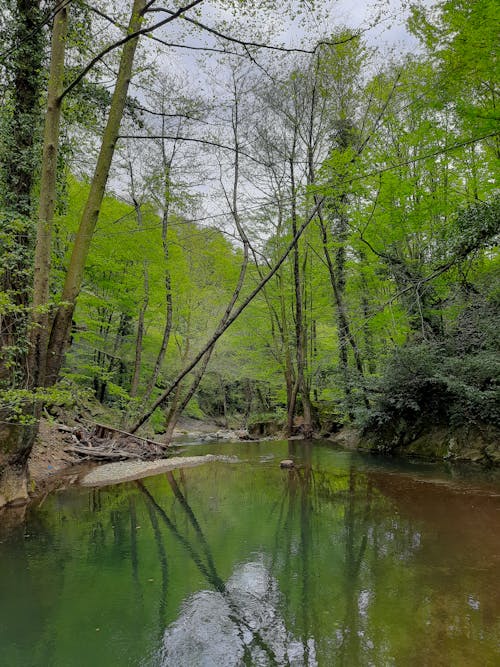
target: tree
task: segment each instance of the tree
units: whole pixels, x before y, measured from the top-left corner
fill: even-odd
[[[43,14],[40,0],[17,0],[6,5],[6,32],[11,30],[13,34],[10,43],[6,40],[6,80],[5,102],[2,121],[2,139],[0,145],[0,204],[2,211],[1,291],[8,300],[3,306],[0,318],[0,382],[21,385],[25,380],[22,359],[26,351],[26,314],[30,297],[32,256],[34,248],[34,230],[31,221],[33,188],[37,166],[36,145],[41,118],[41,107],[39,103],[41,92],[43,55],[46,35],[41,26]]]

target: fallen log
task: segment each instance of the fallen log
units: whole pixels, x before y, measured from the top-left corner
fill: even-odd
[[[69,429],[67,439],[70,441],[65,451],[79,456],[81,460],[88,460],[92,459],[100,461],[108,460],[112,461],[125,460],[144,460],[161,459],[167,457],[166,450],[173,446],[129,433],[122,429],[98,423],[88,421],[88,427],[81,426]]]
[[[70,427],[66,425],[57,423],[56,426],[58,430],[58,431],[72,434],[73,433],[75,432],[75,427]]]
[[[122,450],[102,450],[92,447],[72,446],[64,449],[65,452],[72,452],[93,458],[106,459],[127,459],[131,458],[141,460],[142,456],[139,454]]]

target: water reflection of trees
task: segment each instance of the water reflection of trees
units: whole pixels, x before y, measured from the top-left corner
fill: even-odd
[[[317,655],[328,654],[321,644],[329,644],[331,653],[331,627],[325,634],[316,600],[321,594],[321,588],[329,585],[326,579],[336,569],[336,575],[344,584],[330,603],[344,610],[343,618],[337,613],[335,664],[360,665],[361,637],[359,630],[360,615],[358,601],[360,589],[360,570],[365,557],[368,540],[368,534],[372,519],[372,487],[352,464],[349,470],[337,475],[314,469],[312,443],[289,441],[289,458],[300,458],[300,467],[289,470],[285,475],[273,556],[273,571],[277,571],[280,562],[285,563],[281,574],[287,601],[293,599],[292,588],[300,585],[300,634],[303,652],[302,657],[303,665],[314,664]],[[338,559],[322,568],[318,577],[318,556],[321,551],[320,541],[326,537],[319,527],[320,516],[328,516],[328,510],[340,517],[343,513],[343,524],[341,530],[336,532],[335,537],[339,542],[337,552]],[[293,541],[298,534],[298,548],[294,549]]]
[[[395,549],[401,557],[407,550],[407,534],[401,545],[401,530],[382,512],[379,516],[374,510],[374,493],[372,481],[353,464],[334,474],[315,469],[312,446],[290,441],[288,456],[302,460],[299,467],[283,472],[281,495],[270,520],[275,522],[274,540],[269,552],[268,590],[260,602],[278,606],[274,613],[276,618],[283,613],[283,623],[273,630],[288,633],[288,643],[293,645],[294,662],[282,662],[272,628],[256,629],[255,618],[249,617],[244,603],[219,575],[213,553],[195,512],[187,500],[187,486],[185,480],[182,491],[174,473],[167,473],[166,478],[176,500],[175,510],[166,511],[143,481],[137,483],[148,508],[162,569],[166,572],[166,553],[158,522],[162,524],[182,547],[196,566],[211,590],[220,595],[226,604],[244,650],[244,664],[255,664],[253,650],[261,651],[266,660],[262,664],[288,664],[313,665],[333,657],[338,665],[359,665],[370,659],[387,659],[387,655],[378,648],[384,644],[370,629],[370,604],[376,596],[379,555]],[[207,605],[207,596],[188,600],[179,618],[184,623],[202,622],[193,607]],[[163,610],[167,593],[168,577],[165,573],[161,594]],[[214,597],[210,599],[215,611],[224,614]],[[326,539],[328,525],[332,529],[331,544]],[[282,595],[277,595],[271,589],[278,585]],[[159,621],[164,628],[164,610]],[[322,618],[326,607],[329,618]],[[250,631],[251,639],[244,640]]]
[[[150,511],[153,527],[156,526],[155,534],[160,553],[165,553],[160,548],[161,540],[156,519],[157,514],[173,536],[185,549],[204,577],[206,581],[219,595],[228,611],[227,617],[234,624],[239,640],[244,665],[254,665],[255,650],[267,659],[265,664],[274,665],[282,664],[272,645],[280,637],[265,637],[261,629],[269,636],[269,627],[258,628],[255,617],[248,613],[248,609],[238,602],[233,590],[228,588],[218,573],[210,546],[191,507],[172,473],[168,472],[166,477],[175,497],[194,530],[195,540],[191,539],[187,531],[183,533],[178,526],[154,497],[150,490],[140,481],[135,482],[144,496]],[[218,642],[224,641],[224,636],[214,636],[209,639],[215,652],[220,648]],[[217,605],[218,597],[211,602],[214,612],[222,610]],[[211,646],[207,644],[203,648],[209,655]],[[198,627],[189,627],[189,633],[195,633]],[[165,659],[167,649],[171,650],[172,646],[166,646],[163,653]],[[191,655],[190,659],[194,660],[197,656]],[[167,594],[162,589],[162,596]],[[203,601],[208,598],[204,594]],[[232,657],[228,655],[229,660],[232,661]]]
[[[78,494],[55,496],[27,520],[26,531],[15,529],[0,563],[0,588],[5,605],[0,618],[0,646],[27,643],[36,648],[43,664],[68,664],[72,641],[56,642],[53,627],[72,638],[76,624],[98,660],[108,653],[104,629],[114,637],[127,635],[132,662],[154,636],[158,646],[169,644],[163,652],[164,665],[195,665],[202,641],[217,664],[287,665],[441,664],[447,655],[451,665],[492,664],[498,632],[499,602],[494,593],[498,579],[499,534],[492,530],[498,510],[497,497],[455,492],[443,483],[435,484],[378,468],[362,472],[355,457],[344,456],[339,465],[325,467],[320,447],[291,441],[287,455],[298,462],[297,469],[280,471],[275,465],[233,467],[231,474],[221,468],[175,473],[138,483]],[[169,650],[177,645],[183,648],[175,659]],[[83,591],[75,604],[74,590]],[[93,584],[81,589],[83,581]]]
[[[386,664],[421,658],[440,661],[442,643],[447,641],[452,625],[455,633],[477,635],[483,626],[470,621],[471,605],[476,604],[476,596],[460,596],[461,581],[455,579],[448,587],[437,580],[427,581],[417,567],[427,548],[439,546],[432,528],[436,504],[428,502],[428,517],[418,495],[401,475],[363,473],[354,461],[335,471],[315,466],[314,449],[306,443],[289,443],[288,457],[301,461],[296,469],[281,471],[281,488],[273,489],[271,514],[262,520],[274,527],[272,540],[268,540],[260,561],[245,564],[258,576],[266,580],[267,589],[257,595],[243,594],[245,572],[237,565],[227,582],[220,574],[216,562],[221,544],[210,545],[205,532],[209,526],[204,526],[187,498],[188,480],[172,473],[165,476],[176,503],[167,511],[146,484],[138,483],[148,509],[162,572],[159,619],[160,633],[165,629],[168,587],[167,551],[162,526],[180,544],[205,580],[208,589],[186,599],[177,620],[168,626],[168,633],[180,632],[179,628],[201,623],[209,609],[221,618],[226,614],[234,628],[243,651],[242,664],[258,664],[256,656],[260,655],[262,664],[285,664],[308,665],[335,663],[339,665]],[[399,627],[413,627],[415,613],[423,604],[424,609],[419,620],[422,639],[416,646],[413,634],[394,631]],[[272,610],[274,622],[259,625],[253,606],[257,599],[261,610]],[[212,642],[223,644],[227,626],[210,627],[214,635]],[[442,507],[449,496],[443,491]],[[229,651],[228,664],[234,664]]]

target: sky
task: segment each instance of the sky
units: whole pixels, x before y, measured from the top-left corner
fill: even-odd
[[[355,30],[364,30],[364,38],[368,44],[388,51],[393,50],[398,54],[417,49],[417,41],[406,31],[405,22],[407,16],[404,0],[317,0],[313,10],[308,1],[287,0],[271,3],[277,10],[260,11],[249,18],[242,17],[241,12],[234,14],[221,3],[207,0],[200,7],[199,13],[191,11],[187,14],[210,26],[219,27],[224,21],[221,31],[227,34],[270,44],[307,48],[313,47],[316,41],[340,26],[347,26]],[[171,75],[178,75],[179,86],[185,86],[186,94],[200,92],[205,96],[224,97],[223,89],[227,72],[216,64],[221,57],[213,53],[159,47],[156,63],[159,69]],[[212,35],[195,30],[184,21],[176,20],[155,33],[164,40],[195,46],[221,46]],[[212,189],[209,180],[203,185],[198,185],[196,190],[205,195],[204,207],[210,212],[220,209],[220,202],[210,202]],[[144,89],[133,85],[133,94],[147,106],[147,94]],[[184,144],[183,148],[195,156],[200,152],[195,144]],[[256,59],[265,63],[271,51],[257,51]],[[158,44],[143,40],[144,48],[155,49]],[[292,12],[300,7],[305,7],[304,13],[292,18]],[[249,0],[249,6],[255,8],[261,0]],[[376,22],[379,10],[383,11],[382,21]],[[158,126],[159,120],[150,116],[149,121]],[[232,163],[231,153],[224,156]],[[155,20],[161,19],[162,15],[155,14]],[[115,181],[114,185],[117,190],[122,189]],[[212,170],[218,171],[217,165],[212,166]],[[157,81],[155,87],[162,85]],[[146,143],[145,152],[149,152]]]
[[[200,5],[198,18],[207,25],[218,26],[225,21],[223,32],[255,39],[255,29],[262,31],[260,41],[290,47],[303,47],[310,48],[316,39],[342,25],[364,31],[364,38],[368,44],[386,49],[394,49],[397,53],[417,49],[417,41],[406,30],[405,23],[407,12],[405,0],[316,0],[314,8],[308,0],[282,0],[270,4],[276,7],[275,11],[257,11],[253,20],[239,13],[234,14],[220,2],[205,2]],[[175,21],[161,31],[161,37],[169,41],[175,40],[194,45],[214,45],[214,39],[209,35],[186,31],[184,22]],[[177,68],[182,69],[190,76],[197,75],[198,66],[196,58],[200,53],[176,49],[174,57],[171,52],[165,58],[165,65],[171,69],[173,56]],[[292,15],[301,7],[304,11],[293,20]],[[382,20],[373,25],[379,12],[383,13]],[[213,56],[205,53],[204,60],[209,61]],[[249,5],[255,7],[259,2],[250,1]],[[195,17],[196,13],[192,11],[187,15]],[[428,5],[433,0],[424,0]]]

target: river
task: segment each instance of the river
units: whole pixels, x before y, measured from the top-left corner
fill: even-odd
[[[443,666],[486,667],[500,664],[500,479],[499,474],[381,459],[339,450],[323,442],[276,441],[256,443],[230,443],[185,447],[186,455],[213,453],[239,457],[239,463],[212,463],[100,489],[71,488],[48,496],[40,506],[30,509],[24,524],[0,531],[0,665],[11,667],[150,667],[221,667],[237,665]],[[281,470],[279,460],[292,457],[297,469]]]

